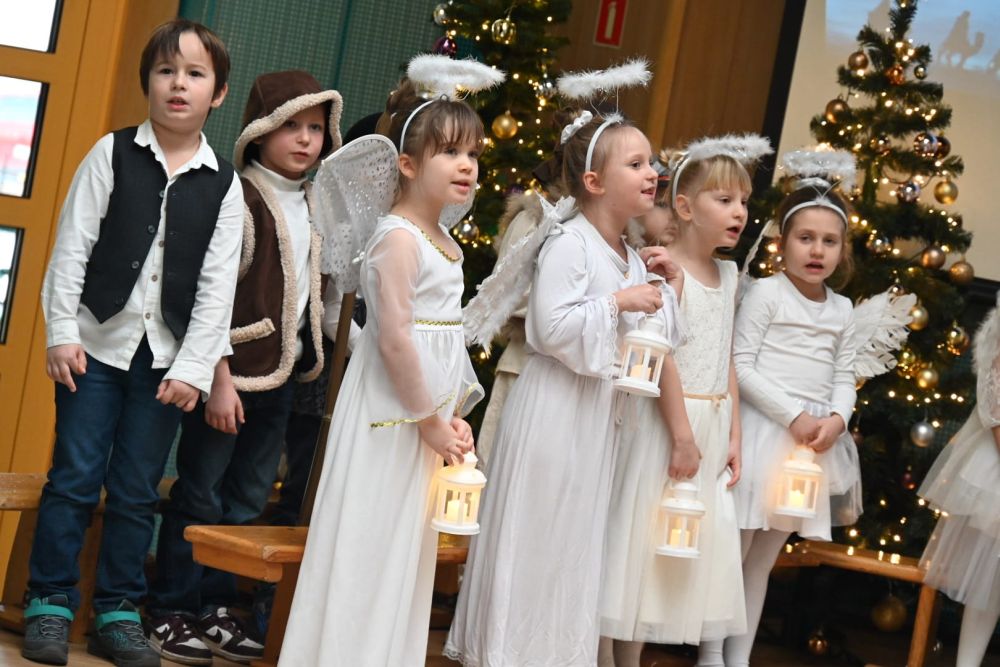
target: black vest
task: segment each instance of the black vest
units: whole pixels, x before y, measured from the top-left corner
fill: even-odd
[[[101,324],[122,310],[132,291],[158,230],[161,202],[166,190],[167,175],[150,148],[135,143],[136,126],[115,131],[112,158],[114,186],[110,197],[106,216],[102,219],[99,236],[88,261],[81,301]],[[233,167],[216,154],[219,171],[204,166],[181,175],[169,189],[165,217],[164,251],[161,290],[161,313],[165,323],[176,339],[180,340],[185,334],[194,304],[198,281],[207,249],[214,232],[222,202],[233,182]]]

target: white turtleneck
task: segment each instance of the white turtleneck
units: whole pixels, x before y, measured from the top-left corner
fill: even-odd
[[[307,178],[289,179],[268,169],[255,160],[251,163],[261,176],[263,181],[272,188],[285,218],[291,243],[292,256],[296,274],[298,329],[299,334],[296,345],[296,359],[300,358],[303,351],[301,332],[306,323],[306,311],[310,290],[309,258],[311,241],[311,231],[309,213],[303,186]]]

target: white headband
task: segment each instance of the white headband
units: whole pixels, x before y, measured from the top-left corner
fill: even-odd
[[[746,133],[741,135],[731,134],[718,137],[703,138],[693,142],[689,145],[678,163],[673,168],[673,175],[671,179],[671,205],[675,207],[679,178],[683,170],[693,161],[702,161],[718,157],[729,157],[747,169],[757,162],[760,158],[773,152],[768,139],[759,135],[751,133]]]
[[[795,205],[785,214],[781,221],[779,228],[780,232],[784,233],[785,224],[792,215],[798,211],[806,208],[817,207],[826,208],[836,213],[842,220],[845,226],[848,227],[848,218],[844,211],[830,200],[824,195],[820,195],[818,198]]]
[[[399,152],[400,154],[404,153],[404,143],[406,132],[413,118],[423,109],[439,99],[448,99],[442,96],[442,97],[428,100],[416,107],[409,115],[403,125],[400,137],[399,146]]]
[[[588,145],[585,163],[585,172],[591,171],[592,167],[592,158],[598,140],[601,135],[610,125],[623,123],[624,119],[620,114],[615,113],[608,116],[595,132]]]

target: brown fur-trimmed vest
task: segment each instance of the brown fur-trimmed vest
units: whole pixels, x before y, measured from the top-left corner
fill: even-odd
[[[273,190],[249,168],[241,176],[245,202],[243,246],[234,304],[230,336],[233,353],[229,358],[230,371],[236,390],[254,392],[277,388],[289,380],[294,369],[298,319],[297,308],[297,281],[288,227]],[[306,325],[302,331],[303,349],[297,380],[304,382],[314,380],[319,374],[324,364],[321,325],[323,311],[319,266],[321,240],[316,231],[311,229],[310,270],[310,293],[307,306]],[[311,198],[307,183],[307,202],[311,205]]]

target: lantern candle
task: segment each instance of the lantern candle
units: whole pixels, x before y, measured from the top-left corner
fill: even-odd
[[[447,502],[445,514],[446,519],[453,522],[458,523],[460,519],[465,513],[465,503],[458,499],[454,499]]]
[[[705,506],[698,498],[698,486],[690,482],[675,482],[671,480],[667,488],[668,493],[661,503],[657,530],[659,545],[654,549],[658,555],[686,558],[699,558],[699,548],[700,521],[705,514]]]
[[[628,377],[643,380],[647,379],[646,366],[643,364],[634,364],[631,369]]]
[[[616,389],[622,391],[643,396],[656,397],[660,395],[659,382],[665,357],[672,352],[672,348],[665,336],[666,330],[664,323],[654,317],[646,317],[636,329],[626,334],[624,340],[624,352],[622,356],[620,373],[614,384]]]
[[[442,467],[437,473],[435,479],[436,488],[434,515],[430,523],[433,530],[459,535],[473,535],[479,533],[478,514],[480,493],[486,482],[486,477],[474,467],[478,460],[474,453],[469,452],[459,464]]]
[[[777,505],[773,513],[780,515],[803,518],[815,518],[817,513],[817,501],[823,477],[822,468],[814,462],[815,451],[806,446],[798,445],[790,457],[783,465],[777,492]]]

